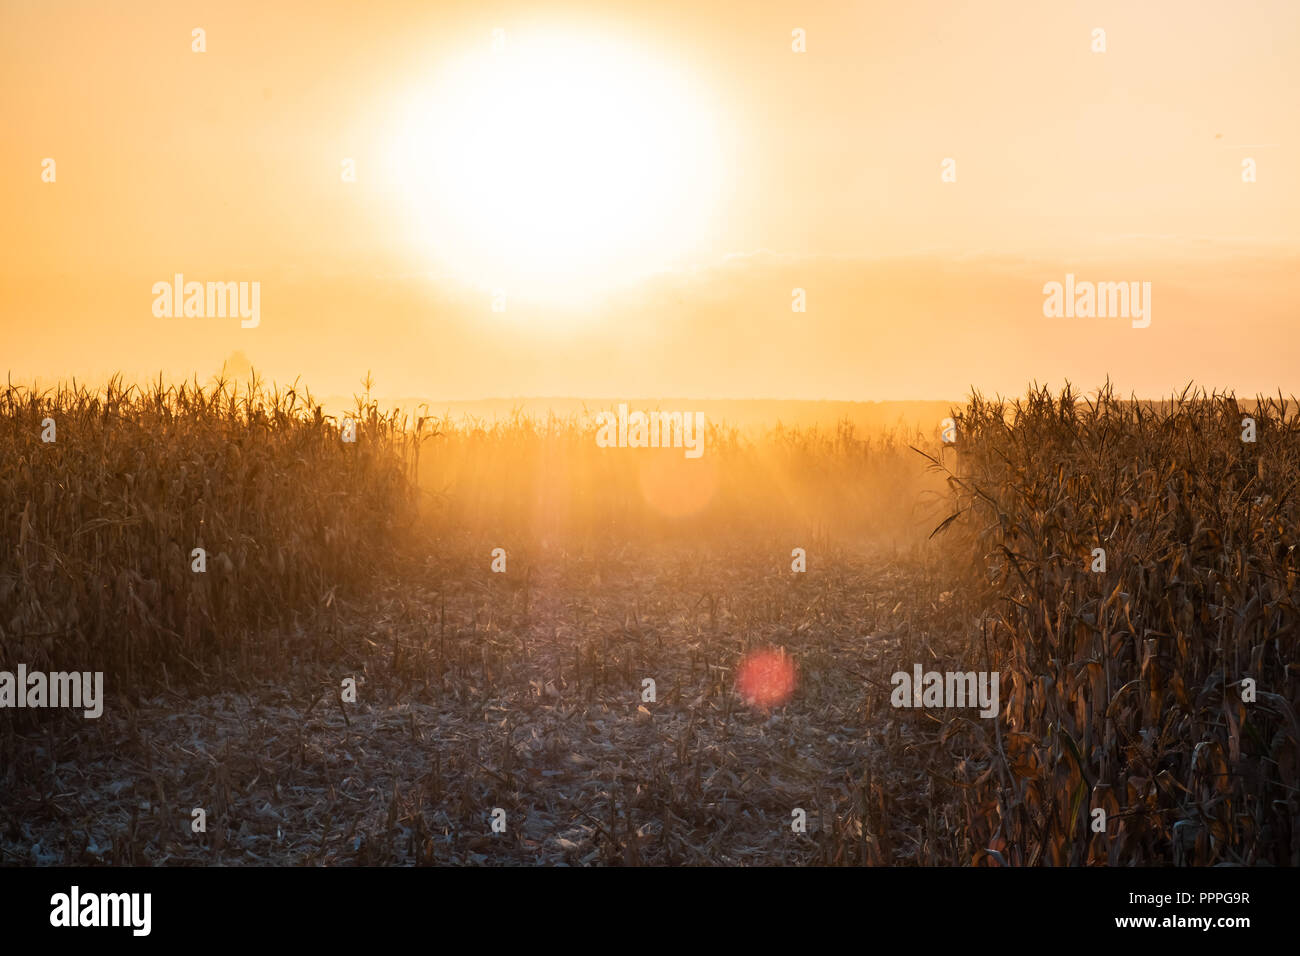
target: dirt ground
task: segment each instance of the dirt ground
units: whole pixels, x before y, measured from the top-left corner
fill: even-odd
[[[335,600],[319,622],[336,656],[252,681],[230,668],[210,694],[173,690],[132,703],[109,688],[104,716],[9,732],[0,769],[0,862],[6,864],[113,863],[182,865],[773,864],[939,862],[933,834],[957,828],[954,821],[932,819],[930,772],[912,747],[920,719],[890,709],[888,675],[918,659],[918,610],[938,608],[942,587],[918,561],[876,552],[824,555],[810,548],[807,574],[791,573],[788,549],[553,555],[502,575],[441,557],[359,606]],[[767,712],[746,702],[735,688],[735,667],[747,652],[782,647],[798,668],[791,701]],[[356,680],[356,703],[343,703],[342,681]],[[192,832],[195,807],[204,810],[207,832]],[[643,701],[644,678],[654,680],[656,700]],[[806,832],[795,831],[799,808],[806,814]]]

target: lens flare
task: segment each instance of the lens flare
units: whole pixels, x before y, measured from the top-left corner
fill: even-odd
[[[741,696],[752,706],[765,711],[785,703],[792,697],[796,684],[796,668],[793,660],[782,648],[753,651],[743,659],[738,669],[736,687]]]

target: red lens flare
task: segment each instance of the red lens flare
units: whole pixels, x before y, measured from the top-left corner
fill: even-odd
[[[765,711],[785,703],[792,697],[796,684],[796,670],[793,658],[786,654],[783,648],[752,651],[741,662],[737,672],[736,689],[750,705]]]

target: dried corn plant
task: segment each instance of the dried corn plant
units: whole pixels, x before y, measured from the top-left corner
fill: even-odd
[[[290,651],[273,641],[322,643],[323,633],[302,634],[310,614],[329,605],[336,595],[360,588],[400,543],[414,512],[403,456],[413,438],[399,421],[358,400],[355,443],[341,441],[341,422],[324,415],[308,393],[292,388],[266,392],[255,379],[246,390],[232,385],[126,388],[116,379],[99,392],[75,385],[39,390],[10,385],[0,393],[0,494],[6,504],[0,531],[0,667],[103,669],[116,686],[141,690],[254,658],[282,665]],[[206,572],[192,571],[192,551],[206,551]],[[55,426],[55,441],[42,441],[43,421]]]
[[[964,723],[945,744],[957,762],[972,861],[978,864],[1300,864],[1300,756],[1296,531],[1300,515],[1300,432],[1285,400],[1261,399],[1247,411],[1230,395],[1186,392],[1165,404],[1119,400],[1108,385],[1093,401],[1040,389],[1011,404],[976,398],[957,416],[961,469],[948,469],[954,506],[949,547],[973,560],[966,584],[985,613],[966,651],[977,658],[990,653],[1006,689],[996,727]],[[1247,416],[1254,419],[1255,441],[1244,440]]]
[[[346,415],[328,416],[305,390],[268,390],[250,385],[20,388],[0,391],[0,669],[104,669],[113,704],[90,725],[21,709],[0,711],[0,862],[490,862],[1012,865],[1299,863],[1295,536],[1300,445],[1288,404],[1191,393],[1164,405],[1036,391],[1011,404],[974,397],[955,417],[957,442],[904,431],[859,435],[849,426],[743,432],[713,424],[698,462],[667,449],[603,450],[586,420],[515,418],[487,423],[383,412],[366,389]],[[998,671],[1002,689],[999,716],[891,707],[890,673],[919,660],[936,669]],[[770,712],[749,706],[735,690],[741,662],[767,647],[795,666],[794,696]],[[211,804],[212,839],[192,841],[163,810]],[[79,808],[62,807],[60,764],[74,758],[85,783]],[[485,806],[510,814],[511,840],[482,836]],[[365,685],[359,704],[340,706],[338,680],[352,673]],[[489,554],[508,551],[509,573],[491,573]],[[658,681],[657,701],[639,699],[645,676]],[[791,832],[792,808],[806,811],[807,833]],[[791,573],[793,547],[806,552],[807,573]],[[192,549],[206,549],[207,572],[192,571]],[[1246,415],[1255,418],[1255,442],[1241,440]],[[57,441],[40,440],[48,418],[57,424]]]

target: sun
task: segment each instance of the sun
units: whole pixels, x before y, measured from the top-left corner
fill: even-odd
[[[397,195],[413,227],[413,239],[443,270],[475,285],[548,302],[579,302],[629,280],[679,264],[706,240],[722,182],[718,125],[700,82],[675,63],[630,44],[585,34],[508,35],[501,49],[485,46],[443,67],[428,89],[419,90],[403,111],[392,157]]]

